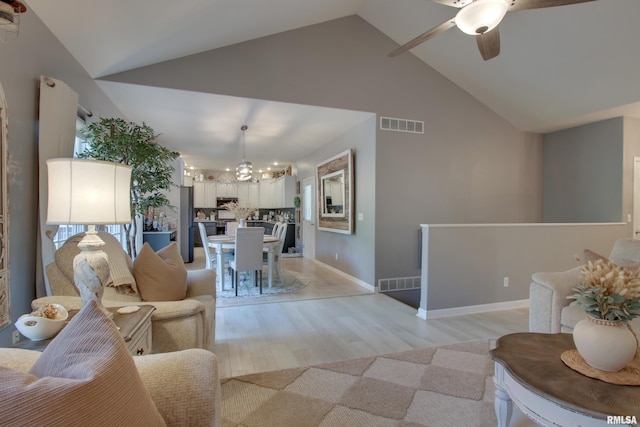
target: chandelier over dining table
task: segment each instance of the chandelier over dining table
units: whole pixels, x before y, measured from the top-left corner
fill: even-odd
[[[252,177],[253,170],[252,163],[248,161],[246,161],[245,157],[246,153],[245,148],[246,141],[245,140],[245,133],[248,128],[247,124],[241,127],[241,141],[242,157],[242,161],[237,165],[236,170],[236,179],[239,181],[249,181]]]

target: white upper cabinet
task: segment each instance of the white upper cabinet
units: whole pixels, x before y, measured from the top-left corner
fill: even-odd
[[[269,205],[262,207],[271,208],[287,208],[294,207],[294,202],[296,179],[294,176],[283,176],[273,180],[270,184]],[[261,188],[261,201],[262,199],[262,186]]]
[[[238,203],[240,206],[255,207],[260,207],[260,188],[259,183],[251,182],[246,182],[242,183],[237,183],[237,191]]]
[[[194,190],[194,208],[216,208],[216,200],[217,196],[216,191],[216,182],[194,182],[193,186]]]
[[[296,180],[296,176],[283,176],[276,179],[261,179],[259,183],[251,182],[240,182],[236,183],[226,182],[194,182],[194,208],[217,208],[216,198],[238,198],[238,203],[242,206],[249,206],[268,209],[289,208],[294,207],[294,201]]]
[[[262,208],[276,208],[273,205],[273,198],[272,193],[273,195],[272,187],[273,179],[261,179],[259,183],[259,193],[260,191],[259,198],[260,202],[259,206]]]
[[[238,191],[237,184],[232,182],[218,182],[216,190],[217,194],[217,197],[224,198],[238,197]]]

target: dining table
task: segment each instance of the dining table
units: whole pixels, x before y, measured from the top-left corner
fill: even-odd
[[[208,246],[216,251],[217,275],[217,279],[221,286],[220,290],[224,288],[223,275],[223,258],[222,254],[225,249],[235,249],[235,235],[211,235],[207,237],[208,242]],[[263,250],[267,253],[268,269],[267,277],[268,279],[268,287],[272,287],[273,277],[274,249],[279,240],[276,236],[268,235],[263,235]]]

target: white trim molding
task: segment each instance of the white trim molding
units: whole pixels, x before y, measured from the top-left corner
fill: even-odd
[[[376,292],[376,288],[374,286],[363,281],[329,265],[315,259],[314,258],[314,262],[331,271],[343,277],[356,283],[360,286],[372,292]]]
[[[422,308],[419,309],[416,315],[424,320],[441,318],[455,316],[481,313],[520,308],[529,308],[529,299],[525,299],[523,300],[518,300],[477,305],[450,308],[433,310],[425,310]]]

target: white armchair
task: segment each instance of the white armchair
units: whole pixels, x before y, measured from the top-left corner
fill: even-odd
[[[566,332],[571,333],[575,325],[586,316],[584,312],[580,307],[568,305],[573,301],[566,298],[573,293],[572,289],[580,284],[581,266],[562,272],[539,272],[532,275],[532,282],[530,286],[529,331],[533,332],[552,333]],[[619,266],[626,267],[640,267],[640,240],[632,239],[620,239],[615,242],[608,259]],[[631,323],[636,333],[640,332],[640,319],[635,319]]]
[[[161,353],[193,348],[200,348],[213,351],[215,338],[216,278],[214,270],[187,270],[187,294],[185,299],[177,301],[142,301],[139,294],[129,295],[118,293],[114,287],[106,287],[102,302],[107,307],[116,307],[137,304],[150,304],[157,307],[152,316],[152,353]],[[73,258],[78,251],[77,242],[81,235],[71,237],[56,253],[55,261],[46,266],[46,273],[51,287],[51,295],[34,300],[32,304],[34,309],[45,303],[58,303],[69,309],[79,309],[81,305],[80,297],[73,283]],[[104,251],[109,255],[113,277],[133,276],[133,262],[123,249],[115,237],[107,233],[99,232],[100,236],[105,242]],[[123,260],[119,265],[117,260]]]

